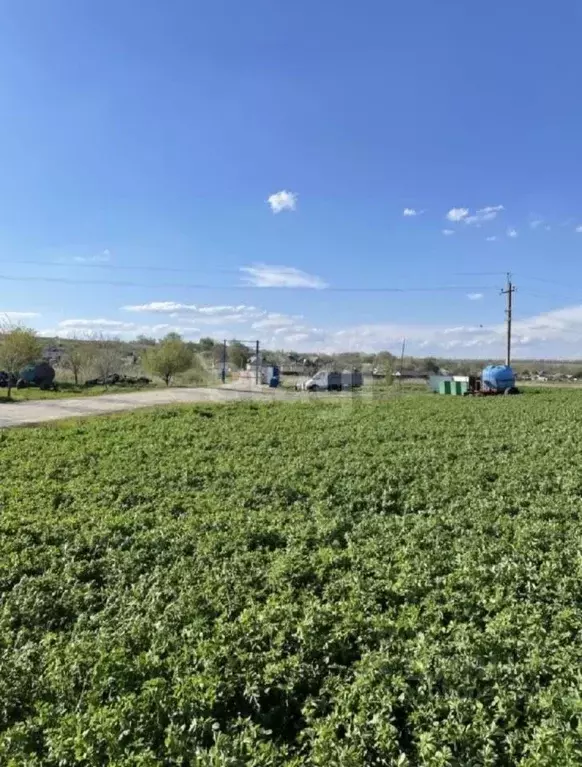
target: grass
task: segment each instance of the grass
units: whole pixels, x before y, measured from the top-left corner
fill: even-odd
[[[580,681],[582,618],[582,479],[582,395],[574,390],[531,390],[519,397],[478,399],[411,394],[382,401],[346,397],[325,408],[318,402],[181,406],[0,433],[2,464],[0,503],[0,763],[9,767],[202,765],[341,766],[578,765],[582,760],[582,688]]]
[[[44,391],[34,387],[18,390],[13,387],[10,400],[7,398],[5,389],[0,389],[0,403],[13,403],[40,400],[51,400],[69,398],[99,396],[105,394],[145,391],[160,388],[160,384],[138,385],[92,386],[93,387],[76,386],[72,383],[67,383],[59,382],[57,391]]]

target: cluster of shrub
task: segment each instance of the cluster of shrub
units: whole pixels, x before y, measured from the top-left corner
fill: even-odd
[[[104,377],[87,380],[85,384],[86,387],[96,386],[129,385],[146,385],[151,383],[151,379],[142,376],[138,377],[129,376],[118,374],[114,374]]]

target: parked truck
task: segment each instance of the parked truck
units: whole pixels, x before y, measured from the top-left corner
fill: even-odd
[[[361,372],[353,371],[345,371],[341,372],[329,371],[320,371],[303,383],[296,387],[309,392],[328,391],[337,391],[348,390],[360,387],[364,384]]]

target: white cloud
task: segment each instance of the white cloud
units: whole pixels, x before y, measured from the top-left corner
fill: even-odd
[[[279,331],[286,330],[291,326],[295,325],[300,316],[294,316],[277,313],[268,313],[266,317],[255,322],[251,325],[255,329],[277,328]],[[273,331],[277,334],[277,330]]]
[[[482,293],[469,293],[467,296],[469,300],[475,301],[480,300],[484,297]]]
[[[418,210],[410,208],[405,208],[403,211],[403,216],[408,217],[412,217],[416,216],[421,215],[426,211],[422,210]]]
[[[302,325],[298,325],[292,328],[285,328],[283,333],[277,334],[277,340],[278,344],[288,348],[293,347],[298,344],[302,344],[303,348],[315,348],[327,343],[329,334],[318,328],[313,328]]]
[[[447,220],[457,223],[463,220],[469,213],[469,209],[465,208],[451,208],[446,215]]]
[[[446,236],[450,236],[455,234],[454,230],[448,229],[443,229],[442,232],[442,234]]]
[[[226,313],[246,311],[246,310],[255,311],[255,307],[248,307],[244,305],[235,306],[227,305],[213,305],[209,306],[198,307],[198,313],[205,315],[223,315]]]
[[[73,261],[77,263],[108,263],[111,259],[111,253],[108,249],[104,249],[101,253],[93,255],[87,256],[77,256],[73,258]]]
[[[194,316],[197,322],[211,324],[217,320],[221,322],[230,318],[245,319],[250,319],[262,316],[265,312],[253,306],[242,305],[226,305],[204,306],[168,301],[155,301],[144,304],[123,306],[121,310],[140,313],[164,314],[174,317]]]
[[[474,215],[464,216],[463,219],[467,224],[475,224],[478,226],[485,222],[493,220],[498,216],[499,212],[504,210],[504,205],[497,205],[495,206],[488,206],[477,210]]]
[[[244,283],[254,287],[287,288],[305,288],[322,289],[328,286],[319,276],[311,275],[294,267],[278,266],[272,266],[264,264],[254,264],[253,266],[247,267],[243,267],[239,270],[247,276],[243,277]]]
[[[580,225],[576,227],[575,231],[578,233],[582,233],[582,225]]]
[[[22,311],[0,310],[0,324],[4,321],[10,323],[17,323],[23,320],[35,318],[40,316],[40,314],[36,312],[28,311]]]
[[[515,238],[518,237],[518,231],[514,228],[509,228],[507,231],[507,236],[511,238]]]
[[[242,333],[227,323],[218,326],[209,333],[198,320],[205,315],[187,315],[184,321],[145,324],[128,322],[112,318],[89,319],[85,318],[65,319],[53,330],[45,330],[43,334],[64,337],[89,332],[110,334],[129,340],[140,334],[161,338],[169,332],[176,332],[188,339],[196,339],[203,335],[211,335],[216,338],[242,337],[259,339],[264,348],[315,352],[374,351],[385,349],[397,352],[404,336],[407,340],[407,349],[412,354],[502,359],[505,345],[505,326],[503,322],[488,325],[470,324],[436,324],[374,323],[345,326],[314,327],[307,323],[303,324],[301,318],[276,312],[263,312],[264,323],[254,328],[251,319]],[[577,357],[582,347],[582,304],[530,316],[513,322],[515,356],[530,357]],[[477,302],[479,294],[468,294],[467,299]]]
[[[533,230],[537,229],[541,224],[542,226],[543,221],[542,219],[534,219],[530,221],[529,225]]]
[[[249,316],[245,314],[233,314],[229,315],[220,315],[203,317],[201,316],[196,317],[196,323],[209,326],[214,325],[219,325],[226,322],[239,324],[244,323],[249,321]],[[180,315],[169,315],[172,317],[180,317]]]
[[[291,344],[296,343],[307,340],[310,336],[309,337],[309,333],[294,333],[296,334],[291,334],[285,337],[285,341]]]
[[[469,356],[491,358],[502,358],[505,341],[505,323],[486,325],[448,326],[428,325],[393,325],[381,323],[351,327],[328,335],[332,346],[338,351],[342,349],[365,350],[396,349],[404,336],[412,354],[416,348],[429,348],[435,354],[454,351],[458,357]],[[516,350],[523,349],[522,355],[555,357],[578,355],[582,337],[582,304],[551,311],[513,322],[513,340]]]
[[[493,235],[494,236],[490,236],[486,237],[486,241],[492,242],[497,240],[497,236]]]
[[[480,227],[483,223],[494,220],[504,208],[504,205],[487,206],[477,210],[471,215],[468,208],[451,208],[446,215],[446,219],[454,223],[464,222],[469,225],[473,225]]]
[[[267,201],[270,206],[273,213],[277,214],[286,210],[292,211],[296,210],[297,200],[298,194],[284,190],[272,194],[268,197]]]
[[[137,326],[133,323],[129,323],[121,321],[106,319],[70,319],[59,322],[58,328],[69,329],[76,329],[80,330],[95,329],[115,331],[119,330],[128,331],[134,330]]]
[[[176,302],[166,301],[162,302],[151,302],[146,304],[134,305],[126,305],[122,307],[123,310],[134,312],[168,313],[175,312],[179,310],[183,312],[193,311],[197,311],[197,307],[194,305],[181,304]]]
[[[201,329],[190,324],[171,323],[141,324],[116,320],[107,318],[77,318],[63,320],[55,327],[51,329],[43,329],[39,331],[41,335],[68,338],[81,336],[89,338],[94,335],[102,335],[115,337],[125,340],[130,340],[135,338],[139,335],[161,338],[170,332],[176,332],[187,338],[198,338],[201,334]],[[225,337],[222,330],[220,337]]]

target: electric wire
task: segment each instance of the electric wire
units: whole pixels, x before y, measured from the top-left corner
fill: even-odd
[[[0,280],[6,281],[23,282],[51,283],[77,285],[99,285],[125,287],[137,287],[158,289],[163,288],[183,288],[195,290],[242,291],[256,290],[261,291],[272,290],[281,291],[286,289],[280,286],[262,285],[213,285],[198,283],[172,283],[168,282],[151,284],[132,281],[99,279],[95,280],[88,280],[64,277],[36,276],[24,276],[0,274]],[[391,293],[471,291],[497,290],[497,287],[485,286],[451,286],[395,287],[381,286],[377,287],[365,286],[315,288],[307,286],[294,286],[287,289],[295,291],[300,290],[323,294],[330,293]]]

